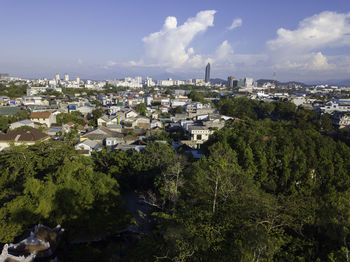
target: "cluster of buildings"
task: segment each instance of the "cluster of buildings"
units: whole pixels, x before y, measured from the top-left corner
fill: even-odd
[[[197,150],[209,137],[214,131],[223,127],[226,121],[232,121],[232,118],[220,115],[209,103],[196,102],[189,98],[187,90],[172,90],[171,94],[167,93],[165,88],[147,93],[143,90],[131,89],[127,91],[111,92],[106,91],[95,96],[82,93],[78,93],[74,95],[43,95],[39,94],[25,96],[14,99],[4,96],[0,97],[0,115],[6,116],[15,115],[20,110],[25,110],[29,112],[28,118],[17,122],[10,123],[8,133],[0,133],[0,150],[4,150],[12,144],[18,145],[22,144],[31,145],[39,141],[46,141],[51,139],[58,140],[65,139],[65,135],[74,130],[77,134],[75,149],[83,155],[90,155],[93,151],[108,147],[114,150],[142,150],[148,142],[162,132],[178,132],[181,136],[175,147],[183,146],[190,152]],[[80,123],[69,122],[65,123],[59,123],[59,114],[70,114],[79,110]],[[97,108],[102,112],[98,119],[94,118],[94,112]],[[136,108],[142,103],[145,110],[141,112]]]
[[[220,115],[210,102],[219,98],[207,98],[208,103],[202,103],[193,101],[188,97],[189,91],[180,89],[182,85],[201,86],[204,92],[206,87],[212,92],[216,92],[221,96],[226,95],[233,96],[238,95],[268,102],[276,100],[291,101],[297,106],[315,110],[321,114],[327,114],[331,115],[334,125],[340,128],[350,127],[350,99],[317,100],[314,94],[338,94],[343,91],[350,92],[350,88],[324,85],[310,86],[305,87],[297,83],[290,83],[285,86],[278,86],[277,92],[276,81],[266,81],[260,85],[251,78],[236,79],[232,76],[228,77],[227,82],[214,85],[210,83],[210,63],[205,68],[205,79],[175,80],[171,79],[154,81],[150,76],[144,79],[140,76],[134,78],[128,77],[121,79],[103,81],[81,80],[78,76],[72,81],[67,73],[62,80],[58,73],[53,79],[23,80],[28,84],[27,95],[14,99],[4,96],[0,96],[0,115],[8,116],[13,115],[20,110],[27,110],[30,114],[28,119],[9,124],[9,133],[0,134],[0,151],[12,144],[24,144],[31,145],[38,141],[43,141],[51,139],[62,139],[66,133],[75,130],[78,136],[76,150],[85,155],[90,155],[92,151],[107,147],[117,150],[140,150],[145,147],[147,141],[161,132],[177,132],[182,135],[176,143],[176,147],[183,146],[191,151],[198,149],[209,137],[216,130],[224,127],[226,121],[235,121],[235,119]],[[81,119],[78,124],[73,122],[57,123],[57,116],[64,113],[71,113],[78,110]],[[74,95],[64,95],[61,88],[80,88]],[[0,74],[0,82],[5,83],[13,80],[8,75]],[[91,89],[96,90],[95,95],[89,95],[81,89]],[[97,108],[101,110],[102,115],[96,119],[94,112]],[[109,87],[126,87],[122,89],[127,91],[116,91]],[[139,104],[144,104],[144,108],[141,113],[137,108]],[[56,91],[55,95],[48,95],[46,91]],[[33,129],[24,130],[23,126]],[[179,88],[166,89],[170,86]],[[34,128],[41,128],[42,132]],[[148,89],[142,87],[153,87]]]

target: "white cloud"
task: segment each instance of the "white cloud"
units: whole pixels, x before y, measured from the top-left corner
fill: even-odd
[[[234,52],[232,47],[228,42],[226,39],[225,41],[223,41],[221,45],[217,48],[215,56],[215,60],[220,62],[221,61],[229,60],[231,59]]]
[[[226,29],[231,30],[232,30],[241,26],[242,26],[243,22],[241,18],[238,18],[234,19],[231,25],[232,26],[230,26]]]
[[[272,50],[283,48],[290,48],[294,50],[300,50],[309,51],[329,46],[350,45],[350,22],[349,24],[350,13],[339,13],[326,11],[305,19],[299,23],[299,27],[295,30],[290,30],[282,28],[277,30],[277,38],[268,42],[268,47]]]
[[[277,29],[277,38],[267,42],[268,50],[271,61],[275,68],[282,70],[292,70],[304,74],[308,72],[312,73],[338,70],[342,70],[340,64],[329,56],[324,54],[326,48],[335,48],[345,46],[350,46],[350,13],[339,13],[326,11],[304,19],[300,22],[298,28],[294,30],[290,30],[283,28]],[[331,64],[328,60],[332,60]]]
[[[179,25],[176,17],[168,16],[160,30],[143,38],[145,51],[140,60],[127,62],[127,66],[152,70],[155,68],[173,73],[181,73],[189,75],[202,73],[207,62],[210,62],[218,77],[225,77],[230,74],[239,75],[250,75],[257,74],[263,77],[270,75],[275,71],[280,75],[297,77],[301,76],[298,80],[327,77],[331,75],[338,75],[350,72],[350,57],[326,55],[330,48],[350,46],[350,13],[323,12],[302,20],[296,29],[278,28],[276,38],[266,42],[266,49],[264,53],[252,54],[241,54],[234,50],[229,41],[225,40],[214,50],[206,54],[199,54],[195,52],[195,46],[191,46],[193,39],[214,25],[214,16],[216,11],[212,10],[200,11],[195,17],[190,18],[184,23]],[[228,29],[232,29],[242,25],[242,19],[236,18]]]
[[[285,59],[282,63],[274,65],[276,69],[287,70],[292,70],[313,71],[317,71],[332,70],[336,68],[336,65],[328,62],[328,58],[321,53],[322,52],[316,52],[318,53],[314,53],[297,56],[293,57],[293,59]]]
[[[167,68],[179,68],[187,64],[193,63],[197,64],[201,58],[199,55],[195,55],[195,50],[191,47],[187,47],[198,34],[207,30],[207,28],[214,25],[214,18],[215,10],[200,11],[195,17],[190,18],[183,24],[178,26],[176,17],[167,17],[161,30],[151,34],[143,38],[145,49],[144,57],[137,64],[153,64],[166,67]]]
[[[107,63],[102,67],[105,69],[109,69],[114,66],[117,65],[117,62],[111,60],[107,61]]]

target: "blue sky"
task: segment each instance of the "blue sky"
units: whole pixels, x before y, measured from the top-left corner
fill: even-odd
[[[275,71],[279,80],[290,80],[313,81],[349,78],[350,72],[350,4],[348,0],[313,0],[303,1],[247,0],[243,1],[223,0],[214,1],[198,0],[157,1],[149,0],[110,1],[105,0],[93,1],[1,0],[0,72],[7,72],[14,76],[33,77],[53,77],[55,73],[68,73],[73,76],[78,75],[83,78],[101,79],[120,78],[127,76],[149,75],[155,78],[177,77],[182,79],[193,78],[203,78],[206,62],[212,62],[212,77],[226,78],[230,75],[238,77],[270,78]]]

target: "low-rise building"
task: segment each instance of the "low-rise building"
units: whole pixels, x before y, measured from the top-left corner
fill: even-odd
[[[85,140],[78,143],[75,147],[76,150],[83,155],[90,156],[92,151],[97,150],[100,148],[100,145],[95,141],[89,139],[85,139]]]
[[[51,112],[46,111],[44,112],[33,112],[31,113],[29,118],[35,123],[43,124],[47,126],[47,127],[51,127],[51,125],[56,123],[56,115]]]
[[[10,123],[9,129],[13,130],[14,129],[21,127],[27,126],[28,127],[34,128],[34,122],[30,120],[26,119],[24,120],[18,121],[11,124]]]
[[[0,134],[0,151],[1,151],[6,148],[10,147],[11,144],[18,145],[33,145],[37,142],[48,140],[50,138],[48,135],[41,132],[35,129],[30,130],[26,131],[18,130],[10,131],[9,133],[5,134]]]
[[[209,136],[212,132],[208,127],[204,126],[195,126],[193,125],[188,128],[190,136],[191,141],[197,142],[195,143],[197,144],[201,144],[208,140],[209,138]]]
[[[337,126],[339,128],[349,127],[350,125],[350,114],[348,113],[338,113],[333,115],[333,124]]]

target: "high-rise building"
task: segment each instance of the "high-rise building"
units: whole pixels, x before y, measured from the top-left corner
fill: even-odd
[[[69,75],[67,74],[64,75],[64,80],[67,81],[69,81]]]
[[[60,75],[58,74],[57,73],[55,77],[56,81],[59,81],[60,79]]]
[[[253,78],[251,78],[245,77],[244,80],[244,86],[247,87],[252,87],[253,85],[253,81],[254,83]]]
[[[76,80],[77,84],[80,84],[80,77],[76,77]]]
[[[210,82],[210,63],[208,63],[205,70],[205,82],[208,83]]]
[[[234,78],[236,77],[230,76],[228,78],[228,87],[232,88],[237,86],[237,80]]]

